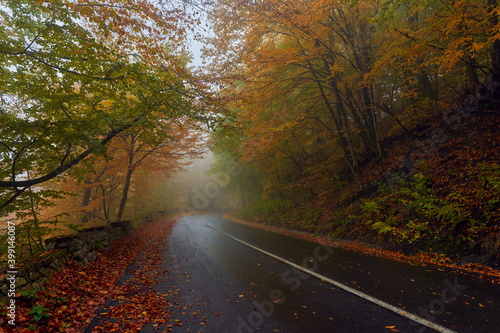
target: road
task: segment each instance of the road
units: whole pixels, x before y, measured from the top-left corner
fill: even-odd
[[[172,327],[173,332],[319,332],[500,332],[499,286],[431,266],[417,266],[322,245],[246,226],[227,220],[216,214],[185,216],[174,227],[163,255],[163,264],[168,271],[168,278],[160,279],[154,288],[158,290],[178,290],[175,302],[177,309],[172,317],[183,325]],[[151,326],[145,326],[142,332],[159,332]]]

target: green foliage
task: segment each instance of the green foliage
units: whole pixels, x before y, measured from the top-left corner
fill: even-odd
[[[79,232],[85,229],[85,225],[79,224],[69,223],[67,223],[64,225],[75,232]]]
[[[54,216],[50,219],[40,220],[40,212],[45,208],[54,206],[52,200],[61,198],[64,192],[47,189],[40,189],[36,191],[30,190],[25,191],[22,196],[24,200],[16,204],[18,210],[15,213],[18,223],[15,228],[16,246],[16,262],[20,263],[26,260],[37,256],[45,251],[43,240],[54,231],[53,227],[57,225],[59,221],[58,219],[62,214]],[[0,267],[4,267],[6,263],[6,257],[8,249],[7,242],[3,242],[0,246]],[[0,239],[5,239],[7,235],[1,235]]]
[[[436,198],[434,191],[431,186],[430,182],[422,173],[418,173],[411,177],[408,186],[402,187],[399,192],[410,199],[408,207],[410,208],[414,208],[423,218],[434,219],[442,223],[444,229],[445,225],[452,223],[447,228],[452,231],[458,224],[468,220],[466,213],[459,204],[448,202],[448,201]],[[414,229],[418,226],[412,227]]]
[[[398,230],[400,241],[405,241],[411,244],[416,242],[425,237],[429,230],[429,222],[420,220],[411,220],[400,230]]]
[[[21,296],[31,300],[35,300],[41,298],[37,295],[37,291],[40,289],[38,288],[35,289],[26,291],[21,291],[20,294]]]
[[[423,240],[428,240],[432,238],[432,234],[438,234],[443,231],[449,234],[465,222],[469,222],[473,228],[477,228],[477,221],[471,218],[459,202],[451,202],[437,197],[430,181],[423,173],[416,173],[405,182],[401,183],[393,192],[381,191],[375,199],[362,201],[361,208],[365,213],[364,217],[368,219],[368,224],[381,235],[387,234],[392,236],[399,242],[413,244]],[[398,213],[402,206],[404,210],[402,214]]]
[[[16,261],[21,262],[38,255],[45,251],[43,239],[53,231],[53,226],[58,225],[58,219],[61,215],[54,216],[50,219],[42,221],[40,219],[40,214],[41,210],[54,205],[52,200],[61,198],[64,192],[47,189],[38,189],[37,191],[29,190],[25,191],[23,195],[24,200],[17,203],[18,211],[15,213],[17,220],[22,223],[17,224],[15,229],[17,246],[16,255]],[[1,257],[5,258],[6,250],[3,246],[0,250]]]
[[[318,223],[322,214],[323,214],[324,209],[321,207],[307,206],[304,213],[302,219],[306,225],[311,226],[311,227]]]
[[[361,203],[361,208],[365,211],[370,213],[373,212],[379,211],[381,207],[379,203],[375,200],[362,200]]]
[[[390,226],[388,223],[380,222],[376,222],[372,224],[372,228],[375,230],[378,230],[379,235],[382,234],[388,233],[394,231],[394,227]]]
[[[488,196],[487,207],[486,206],[488,218],[493,216],[500,205],[500,165],[496,164],[491,165],[484,163],[480,163],[477,167],[479,173],[478,177],[483,185],[483,190],[477,194],[481,197]]]
[[[2,97],[0,103],[0,216],[26,209],[24,203],[37,196],[49,200],[55,197],[55,192],[41,191],[40,186],[53,179],[61,179],[66,171],[74,168],[92,155],[105,155],[108,143],[120,133],[138,128],[149,129],[168,120],[176,119],[184,123],[192,119],[202,119],[210,104],[185,66],[187,58],[173,52],[184,33],[179,25],[183,20],[179,11],[168,12],[146,1],[137,0],[136,6],[95,6],[57,1],[53,2],[8,0],[1,3],[0,14],[2,25],[0,32],[0,93]]]
[[[57,296],[53,296],[51,300],[50,300],[53,305],[60,303],[64,303],[67,302],[67,298],[65,297]]]
[[[36,322],[38,322],[44,318],[46,318],[50,316],[51,315],[47,312],[50,311],[42,305],[34,305],[29,313],[29,315],[33,315],[34,318]]]
[[[45,251],[43,241],[43,237],[48,234],[50,229],[45,226],[33,225],[31,221],[26,221],[16,226],[16,263],[20,263],[26,260],[34,257],[44,252]],[[8,244],[5,240],[0,247],[0,259],[1,257],[0,267],[4,267],[7,263]],[[6,239],[7,235],[1,235],[0,240]]]
[[[500,165],[496,164],[478,163],[477,167],[480,171],[479,177],[484,183],[484,185],[491,186],[491,189],[498,193],[500,190]]]
[[[292,203],[278,196],[275,197],[262,200],[254,200],[251,205],[242,211],[241,216],[244,218],[264,218],[270,222],[278,222],[285,217],[292,207]]]

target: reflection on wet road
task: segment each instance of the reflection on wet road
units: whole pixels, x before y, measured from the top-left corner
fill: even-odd
[[[182,331],[204,332],[431,332],[435,330],[394,312],[412,313],[422,319],[426,325],[445,328],[450,332],[496,332],[500,326],[498,299],[498,287],[466,276],[428,266],[416,266],[335,248],[326,248],[310,242],[253,228],[229,221],[215,214],[187,216],[179,220],[173,230],[164,257],[170,279],[156,288],[179,288],[178,309],[174,316],[182,325]],[[288,260],[321,276],[315,277],[287,263]],[[383,304],[389,304],[397,309],[390,312]],[[351,291],[372,298],[367,300]],[[330,279],[341,285],[325,281]],[[375,304],[374,299],[383,303]]]

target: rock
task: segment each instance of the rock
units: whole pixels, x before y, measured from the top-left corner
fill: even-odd
[[[132,221],[120,221],[107,226],[92,228],[69,236],[55,237],[50,238],[45,241],[45,250],[61,249],[59,251],[47,254],[40,258],[36,261],[28,263],[19,270],[16,279],[16,289],[18,292],[24,290],[30,290],[38,288],[49,280],[68,260],[68,253],[71,253],[71,258],[78,263],[86,265],[90,262],[96,259],[95,249],[97,244],[101,247],[108,248],[112,245],[112,241],[115,239],[131,233],[132,229]],[[3,276],[0,280],[0,305],[9,300],[8,295],[9,285],[6,279],[7,276]]]
[[[2,279],[1,281],[0,279],[0,292],[1,290],[2,294],[7,295],[8,293],[9,288],[9,284],[7,280],[6,279]]]
[[[45,277],[50,278],[55,272],[55,270],[47,267],[44,267],[40,269],[40,271]]]
[[[51,264],[50,262],[50,267],[57,270],[62,266],[61,264],[61,260],[59,259],[55,259]]]
[[[16,288],[20,289],[21,288],[27,284],[28,282],[27,280],[22,277],[19,277],[19,275],[16,279]]]

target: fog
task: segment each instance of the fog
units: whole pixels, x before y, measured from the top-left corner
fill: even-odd
[[[235,210],[243,207],[244,201],[239,187],[236,181],[236,172],[227,173],[226,168],[238,168],[236,162],[232,161],[228,162],[224,162],[216,158],[213,153],[209,151],[200,158],[190,160],[190,165],[186,167],[184,171],[178,172],[174,174],[171,180],[171,187],[175,194],[177,204],[176,209],[184,212],[189,211],[218,210]]]

